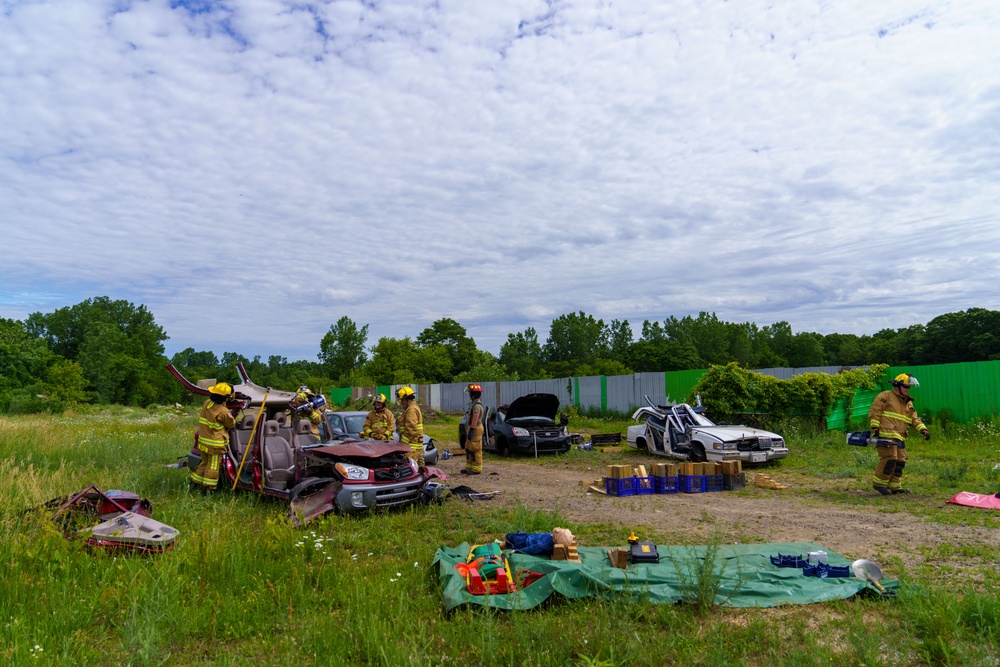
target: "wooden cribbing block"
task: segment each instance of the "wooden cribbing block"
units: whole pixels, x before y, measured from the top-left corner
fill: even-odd
[[[628,569],[629,553],[627,549],[618,547],[610,549],[607,553],[610,561],[613,567],[623,569]]]

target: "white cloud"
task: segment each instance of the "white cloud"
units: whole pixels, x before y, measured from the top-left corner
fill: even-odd
[[[168,351],[186,347],[315,358],[321,336],[342,314],[370,326],[370,338],[414,336],[441,316],[459,320],[483,348],[496,351],[509,333],[534,326],[543,340],[553,317],[575,311],[633,322],[711,310],[727,321],[790,322],[796,331],[874,333],[971,307],[998,308],[1000,125],[1000,13],[991,2],[767,3],[381,2],[55,2],[5,3],[0,25],[0,214],[5,251],[0,273],[0,316],[20,318],[102,294],[146,304],[171,337]]]

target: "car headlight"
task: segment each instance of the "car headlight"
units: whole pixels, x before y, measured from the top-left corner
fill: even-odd
[[[515,427],[512,430],[514,435],[520,437],[526,437],[530,435],[528,430],[523,428]]]
[[[726,450],[733,450],[737,449],[737,443],[730,441],[728,442],[721,442],[721,449]]]
[[[419,466],[417,461],[411,458],[407,457],[410,466],[412,471],[415,473],[419,470]]]
[[[369,469],[359,466],[342,463],[337,463],[335,466],[336,470],[346,479],[351,480],[366,480],[370,478],[370,473]]]

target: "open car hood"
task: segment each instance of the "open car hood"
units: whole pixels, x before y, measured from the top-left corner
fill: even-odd
[[[547,393],[534,393],[517,398],[510,405],[504,417],[505,421],[525,417],[540,416],[555,420],[559,406],[559,401],[556,395]]]
[[[362,457],[375,459],[396,452],[407,454],[412,450],[409,445],[396,441],[364,440],[366,441],[348,441],[341,444],[334,444],[311,448],[307,451],[311,454],[338,457]]]

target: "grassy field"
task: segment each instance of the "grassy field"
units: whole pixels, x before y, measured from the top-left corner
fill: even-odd
[[[666,665],[1000,665],[1000,553],[964,553],[961,543],[942,547],[941,560],[969,559],[962,576],[946,577],[932,565],[904,573],[900,598],[886,602],[863,597],[819,605],[753,610],[720,609],[696,605],[660,606],[610,601],[553,601],[529,613],[501,613],[479,608],[445,615],[430,563],[438,546],[493,539],[513,530],[540,531],[567,524],[584,544],[618,544],[621,531],[603,525],[576,525],[539,507],[498,508],[485,503],[452,502],[364,518],[328,517],[304,530],[285,522],[283,504],[247,494],[190,495],[186,472],[162,467],[187,451],[196,419],[190,414],[120,409],[80,415],[0,417],[0,663],[18,665]],[[154,517],[180,530],[177,549],[155,557],[126,557],[89,553],[26,508],[90,485],[136,491],[154,502]],[[962,489],[1000,492],[1000,428],[987,424],[934,433],[933,447],[906,468],[912,488],[935,497],[906,506],[929,522],[1000,527],[1000,511],[945,512],[939,498]],[[845,451],[840,434],[785,433],[798,446],[779,469],[782,475],[834,480],[824,498],[849,506],[858,502],[855,491],[870,482],[873,452],[863,449]],[[428,432],[440,440],[455,440],[458,418],[442,417],[427,423]],[[557,464],[593,465],[596,457],[628,461],[633,453],[602,454],[571,452]],[[577,418],[572,426],[601,432],[624,431],[627,423]],[[558,460],[551,457],[534,463],[542,468]]]

